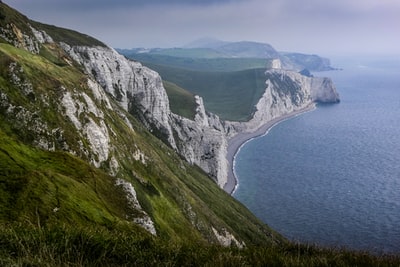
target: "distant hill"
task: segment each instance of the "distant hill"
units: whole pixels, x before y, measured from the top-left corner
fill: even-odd
[[[331,69],[329,60],[315,55],[308,55],[297,53],[280,53],[269,44],[245,41],[239,42],[226,42],[215,39],[206,38],[194,42],[182,48],[159,48],[147,49],[141,48],[117,50],[128,58],[139,61],[160,73],[164,81],[171,82],[175,85],[181,87],[181,94],[185,90],[203,97],[206,109],[218,115],[223,119],[244,121],[249,119],[253,112],[253,108],[265,88],[265,77],[264,73],[273,59],[280,59],[283,68],[299,71],[318,71]],[[191,113],[189,109],[184,110],[177,101],[171,101],[171,108],[181,115],[186,116]],[[174,91],[175,98],[178,92]],[[185,100],[189,94],[185,94]],[[175,104],[180,105],[175,108]]]
[[[227,42],[216,39],[209,38],[201,39],[182,47],[172,48],[153,48],[147,49],[143,48],[121,49],[116,49],[121,53],[131,58],[139,61],[161,65],[168,65],[176,67],[200,70],[233,71],[266,66],[268,61],[275,59],[280,59],[282,63],[282,68],[300,71],[306,69],[313,71],[321,71],[332,70],[329,59],[321,57],[317,55],[311,55],[292,52],[279,52],[269,44],[249,41],[233,42]],[[263,59],[264,63],[260,63]]]
[[[204,37],[206,38],[201,38],[193,41],[183,46],[183,48],[216,48],[224,45],[230,43],[228,42],[219,40],[219,39],[214,38],[210,38]]]

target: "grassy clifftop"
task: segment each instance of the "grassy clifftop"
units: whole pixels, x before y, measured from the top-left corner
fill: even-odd
[[[113,104],[114,110],[109,110],[103,103],[96,100],[87,85],[87,75],[80,69],[72,65],[54,64],[52,56],[35,55],[25,50],[6,44],[0,44],[1,64],[2,74],[0,78],[1,98],[0,118],[3,157],[0,173],[5,187],[2,195],[6,196],[0,204],[2,210],[15,211],[8,217],[9,212],[4,213],[3,220],[21,221],[26,220],[36,222],[38,213],[42,224],[48,222],[66,223],[69,218],[73,223],[88,222],[103,225],[126,220],[127,214],[136,212],[128,208],[128,203],[121,205],[121,192],[115,185],[116,178],[122,178],[132,183],[137,192],[137,196],[141,205],[154,221],[158,236],[176,240],[191,240],[216,241],[212,228],[219,230],[226,229],[245,242],[254,243],[273,242],[267,234],[273,233],[260,222],[242,205],[218,188],[216,184],[199,169],[186,163],[172,150],[151,134],[129,114],[120,109],[117,104]],[[113,155],[119,159],[121,167],[117,177],[111,177],[105,173],[109,168],[105,166],[98,170],[87,163],[91,153],[91,146],[85,135],[80,132],[66,116],[59,102],[67,92],[84,97],[92,97],[93,101],[104,115],[105,123],[113,133],[111,140]],[[54,144],[54,152],[44,151],[33,147],[43,138]],[[81,115],[81,124],[101,119],[89,111]],[[125,113],[135,131],[129,129],[120,113]],[[20,188],[21,194],[5,193],[11,188]],[[76,156],[72,156],[64,150],[67,143],[68,151],[76,151]],[[58,202],[61,206],[59,212],[52,213]],[[135,160],[133,156],[139,154],[141,159]],[[22,204],[29,201],[29,205]]]
[[[84,34],[75,31],[54,26],[45,24],[31,20],[22,14],[3,3],[0,3],[0,26],[3,28],[13,28],[12,30],[18,29],[20,32],[30,36],[32,35],[32,31],[31,26],[38,30],[45,31],[52,37],[54,41],[59,42],[64,42],[72,46],[76,45],[89,46],[105,46],[104,43],[94,38]]]

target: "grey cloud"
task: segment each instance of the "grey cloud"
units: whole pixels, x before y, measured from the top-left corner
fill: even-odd
[[[142,46],[150,47],[163,46],[179,46],[201,37],[208,36],[230,41],[250,40],[271,43],[276,49],[314,53],[363,51],[367,52],[383,50],[400,52],[400,36],[397,29],[400,24],[400,1],[396,0],[340,0],[332,1],[310,0],[205,0],[173,0],[169,1],[157,0],[116,0],[112,1],[98,0],[37,0],[33,1],[19,0],[4,0],[35,20],[75,29],[94,36],[115,47],[126,48]]]

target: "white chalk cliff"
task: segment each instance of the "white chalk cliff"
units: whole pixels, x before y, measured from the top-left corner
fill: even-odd
[[[189,162],[199,166],[223,188],[227,181],[229,165],[226,159],[228,140],[237,133],[251,130],[273,118],[307,105],[316,100],[328,101],[333,99],[332,83],[325,79],[315,80],[281,70],[279,61],[273,62],[274,69],[266,73],[266,88],[263,96],[259,101],[252,119],[248,123],[223,122],[219,117],[206,111],[201,96],[195,96],[197,107],[194,119],[187,119],[171,112],[168,98],[159,74],[137,62],[128,60],[114,50],[91,40],[87,41],[64,39],[69,45],[58,39],[56,34],[51,38],[44,30],[37,30],[30,26],[24,27],[25,33],[16,25],[10,24],[0,29],[0,37],[16,47],[30,51],[29,57],[20,51],[10,60],[4,60],[11,90],[0,90],[0,109],[12,129],[34,146],[44,150],[68,152],[109,174],[106,178],[113,181],[118,193],[125,197],[118,200],[127,202],[126,209],[121,212],[126,220],[139,225],[155,236],[161,227],[148,204],[139,192],[147,190],[153,194],[162,194],[150,181],[166,178],[162,172],[181,167],[177,176],[185,172],[187,166],[174,155],[176,165],[169,165],[164,168],[157,169],[160,162],[154,152],[163,157],[172,156],[167,146],[149,136],[141,124]],[[201,213],[202,208],[192,207],[190,203],[191,195],[187,197],[177,190],[175,194],[183,204],[185,214],[196,229],[204,232],[206,238],[217,241],[226,246],[235,245],[242,248],[245,244],[239,239],[238,232],[218,218],[211,218],[210,223],[201,223],[210,213],[204,213],[196,219],[196,211]],[[29,75],[36,65],[41,65],[40,84]],[[21,64],[18,59],[19,53],[29,60],[29,64]],[[14,92],[22,96],[23,101],[13,97]],[[157,170],[156,178],[150,177],[153,169]],[[11,55],[13,50],[7,47],[6,51]],[[260,226],[255,225],[256,232]],[[41,85],[48,82],[48,86]],[[165,154],[161,150],[168,150]]]
[[[227,166],[226,155],[227,141],[224,128],[218,116],[206,112],[201,97],[196,97],[197,108],[194,120],[186,119],[171,112],[168,97],[162,83],[161,77],[155,72],[137,62],[128,60],[113,49],[105,47],[94,47],[78,46],[72,47],[63,43],[64,50],[76,61],[85,67],[87,73],[92,75],[105,91],[110,95],[126,110],[138,118],[153,133],[168,144],[184,157],[187,161],[200,167],[206,172],[222,187],[226,181]]]
[[[248,132],[252,132],[258,129],[261,125],[280,117],[303,109],[317,102],[327,103],[328,102],[335,103],[339,101],[339,96],[331,79],[323,77],[308,77],[296,72],[274,68],[266,71],[266,88],[264,94],[259,100],[255,107],[255,111],[251,119],[246,122],[226,122],[226,126],[229,130],[229,139],[238,133]]]
[[[161,77],[157,73],[138,63],[127,59],[113,49],[105,47],[72,47],[63,43],[64,50],[85,68],[102,87],[111,96],[126,110],[138,118],[157,136],[163,140],[184,157],[187,161],[200,167],[214,179],[221,188],[226,184],[229,165],[226,158],[228,139],[241,132],[251,132],[273,119],[304,108],[317,101],[326,102],[337,102],[339,97],[330,78],[319,78],[307,77],[295,72],[280,69],[281,65],[277,59],[272,69],[266,71],[266,88],[264,94],[258,102],[251,120],[247,122],[229,122],[221,121],[218,116],[205,111],[202,97],[196,96],[197,109],[194,120],[184,118],[171,112],[168,97],[162,83]]]
[[[84,67],[89,76],[88,83],[97,102],[105,103],[106,108],[112,109],[108,96],[114,98],[122,108],[136,117],[152,132],[180,154],[189,162],[200,167],[222,187],[227,182],[228,164],[226,159],[228,140],[238,133],[253,131],[269,121],[292,112],[303,109],[315,102],[339,102],[339,97],[330,78],[308,77],[295,72],[281,69],[283,64],[277,59],[271,61],[270,69],[266,71],[266,87],[264,93],[256,105],[254,114],[248,122],[235,122],[223,121],[217,116],[206,111],[201,97],[196,97],[197,108],[194,120],[190,120],[177,115],[171,112],[168,97],[158,73],[138,63],[127,59],[111,48],[100,46],[71,46],[61,42],[62,47],[71,58]],[[62,104],[66,114],[77,129],[82,129],[82,134],[86,136],[89,142],[91,151],[87,151],[82,147],[82,153],[89,157],[95,166],[99,166],[109,159],[112,148],[110,144],[110,131],[104,123],[103,115],[89,97],[81,94],[74,95],[66,92],[62,100]],[[31,27],[34,36],[23,35],[16,26],[0,30],[1,37],[14,42],[16,47],[22,47],[34,53],[39,53],[39,47],[41,43],[53,43],[53,39],[45,32],[37,30]],[[89,111],[97,117],[98,123],[89,118],[83,126],[78,118],[83,111]],[[118,163],[116,159],[112,158],[110,168],[111,175],[117,171]],[[50,148],[54,145],[40,141],[41,146]],[[125,119],[126,123],[131,128],[129,120]]]

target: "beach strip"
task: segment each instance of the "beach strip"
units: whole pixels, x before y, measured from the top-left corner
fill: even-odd
[[[264,124],[255,131],[251,132],[240,133],[231,138],[228,142],[227,154],[227,158],[229,166],[228,173],[227,182],[224,187],[224,190],[228,193],[232,195],[238,186],[238,179],[235,174],[234,169],[235,159],[236,155],[242,146],[247,142],[257,137],[264,135],[275,125],[285,120],[313,110],[314,110],[316,106],[313,102],[312,104],[302,109],[284,115],[276,118]]]

